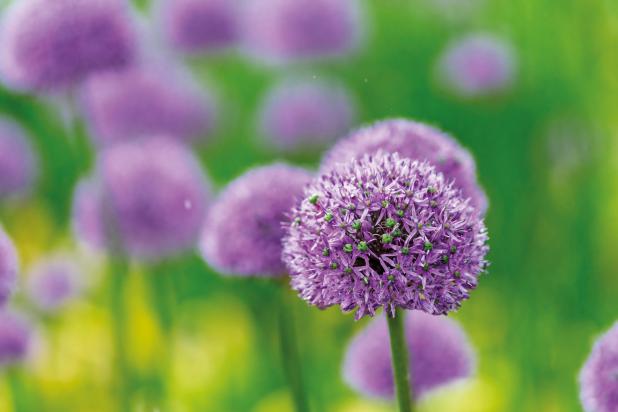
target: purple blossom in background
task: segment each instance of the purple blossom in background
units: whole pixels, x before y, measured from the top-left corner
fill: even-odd
[[[23,129],[16,123],[6,118],[0,116],[0,199],[20,195],[26,192],[32,187],[37,171],[35,155]]]
[[[159,0],[158,11],[162,31],[169,44],[180,51],[188,53],[195,53],[217,51],[235,46],[240,37],[240,2],[236,0]]]
[[[353,100],[346,89],[334,82],[318,80],[286,80],[276,86],[270,91],[262,105],[262,109],[260,113],[260,127],[265,138],[273,145],[284,151],[291,151],[304,148],[318,148],[327,145],[344,133],[348,131],[355,118],[355,110]]]
[[[513,84],[516,71],[516,62],[512,46],[506,41],[498,37],[488,34],[472,34],[456,40],[449,45],[438,62],[438,69],[441,80],[448,88],[460,96],[470,98],[498,93],[507,89]]]
[[[401,119],[392,119],[378,122],[372,125],[359,129],[337,143],[330,151],[325,154],[321,167],[321,172],[326,172],[341,163],[383,150],[387,152],[397,152],[400,156],[414,160],[427,161],[443,174],[447,181],[454,180],[454,186],[462,191],[464,197],[469,197],[471,204],[484,215],[488,204],[487,197],[477,181],[475,161],[469,151],[460,145],[455,139],[439,129],[417,122]]]
[[[8,84],[17,88],[31,90],[45,90],[58,89],[72,86],[93,72],[121,67],[132,61],[136,46],[136,40],[132,24],[128,2],[121,0],[21,0],[12,2],[6,12],[0,31],[0,71]]]
[[[19,266],[19,261],[16,249],[12,241],[1,226],[0,228],[0,306],[3,306],[15,289],[17,281]]]
[[[32,326],[24,317],[17,313],[5,309],[0,311],[0,366],[5,366],[24,361],[28,354],[32,337]]]
[[[297,200],[301,198],[303,187],[311,180],[311,174],[307,170],[279,163],[253,169],[236,179],[226,187],[210,210],[202,233],[201,248],[205,260],[221,273],[248,276],[281,276],[285,274],[285,266],[281,259],[283,231],[282,222],[287,220],[286,215]]]
[[[59,256],[55,256],[43,260],[37,263],[30,271],[28,278],[27,291],[31,300],[39,309],[52,312],[60,308],[79,294],[80,288],[79,269],[76,263],[71,260],[67,257]]]
[[[205,137],[213,128],[215,115],[212,100],[187,73],[169,67],[165,68],[160,65],[141,65],[122,71],[108,72],[93,76],[86,82],[81,95],[86,117],[90,125],[93,135],[101,145],[115,143],[137,138],[161,135],[169,136],[186,142]]]
[[[583,406],[586,412],[614,412],[618,411],[618,322],[616,322],[611,329],[598,339],[595,344],[590,355],[582,369],[579,377],[581,390],[580,395]]]
[[[471,376],[475,369],[475,358],[474,351],[464,331],[457,322],[447,318],[430,315],[416,310],[407,314],[405,318],[405,335],[410,362],[409,369],[411,373],[411,389],[416,399],[422,398],[427,393],[437,388]],[[343,369],[343,376],[346,383],[355,390],[368,396],[392,399],[394,395],[394,387],[389,334],[386,319],[382,316],[373,321],[352,340],[346,354]]]
[[[260,60],[271,63],[282,63],[298,60],[332,57],[348,54],[356,48],[360,42],[361,32],[361,12],[358,0],[249,0],[246,4],[243,39],[244,47],[249,54]]]
[[[443,314],[456,309],[476,286],[478,277],[486,268],[487,236],[484,222],[466,200],[430,164],[401,158],[396,154],[380,153],[351,161],[316,179],[305,190],[305,198],[292,210],[292,217],[284,243],[283,255],[291,274],[291,285],[305,301],[320,308],[339,304],[344,313],[358,308],[354,317],[373,316],[381,306],[392,316],[396,308],[421,310],[431,314]]]
[[[116,226],[116,235],[127,252],[134,257],[150,260],[161,259],[193,247],[198,237],[210,196],[210,184],[204,175],[197,160],[187,148],[172,140],[164,138],[150,138],[112,146],[101,153],[95,176],[80,183],[74,196],[74,229],[78,237],[86,243],[98,247],[109,245],[110,227]],[[103,219],[114,219],[113,225]]]

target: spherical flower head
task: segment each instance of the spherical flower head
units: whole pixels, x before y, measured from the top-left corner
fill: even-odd
[[[36,164],[35,155],[23,129],[14,122],[0,116],[0,199],[22,195],[30,189],[35,179],[37,169]]]
[[[212,52],[219,51],[236,45],[240,35],[240,3],[236,0],[160,0],[158,10],[162,33],[170,45],[182,52],[189,53]]]
[[[78,186],[74,200],[74,229],[78,237],[88,244],[98,247],[110,247],[115,238],[130,256],[147,260],[158,260],[193,247],[202,225],[210,195],[209,184],[197,160],[188,149],[172,140],[164,138],[151,138],[112,146],[101,153],[95,177],[84,181]]]
[[[252,169],[229,184],[209,211],[207,220],[202,233],[201,248],[205,260],[223,274],[232,274],[244,276],[281,276],[285,274],[285,266],[281,259],[283,231],[282,223],[288,220],[287,214],[297,200],[301,198],[303,187],[311,180],[311,174],[306,170],[280,163]]]
[[[0,32],[2,47],[0,54],[0,71],[11,86],[22,89],[33,90],[57,90],[72,86],[93,72],[121,67],[132,61],[136,46],[136,41],[129,14],[128,3],[122,0],[20,0],[12,3],[7,10]]]
[[[438,63],[438,69],[441,79],[446,86],[455,93],[465,98],[471,98],[498,93],[508,89],[514,81],[516,69],[516,64],[513,50],[510,44],[504,40],[489,34],[473,34],[456,40],[448,46]]]
[[[21,315],[11,311],[5,310],[0,310],[0,366],[5,366],[24,361],[28,354],[32,337],[32,328],[29,322]]]
[[[40,261],[31,269],[28,277],[27,292],[32,302],[40,309],[47,312],[53,312],[61,308],[78,295],[80,290],[79,273],[79,269],[76,263],[68,258],[63,256],[53,256]]]
[[[418,399],[435,389],[462,379],[468,378],[474,373],[476,360],[473,349],[464,331],[458,323],[448,318],[430,315],[415,310],[405,317],[405,336],[409,358],[411,377],[410,385],[413,394]],[[346,383],[355,390],[370,397],[392,399],[394,395],[394,386],[389,334],[386,319],[380,316],[373,321],[353,339],[347,350],[343,367],[343,376]]]
[[[284,63],[301,60],[341,56],[348,54],[356,48],[360,42],[361,32],[360,6],[357,0],[250,0],[247,5],[245,12],[244,46],[249,54],[267,63]]]
[[[197,86],[195,81],[185,72],[172,68],[154,64],[137,66],[121,71],[107,72],[92,76],[85,84],[81,95],[86,117],[92,130],[92,134],[100,145],[122,142],[131,139],[164,135],[188,142],[207,136],[213,127],[215,114],[211,98]]]
[[[396,308],[421,310],[436,315],[455,310],[476,286],[478,277],[486,267],[487,237],[484,222],[463,197],[430,164],[401,158],[396,154],[377,153],[345,164],[313,181],[305,190],[305,198],[292,210],[292,217],[284,243],[284,259],[290,271],[292,286],[304,300],[320,308],[339,304],[344,313],[356,309],[355,318],[359,319],[365,315],[373,316],[381,306],[392,316]]]
[[[594,346],[590,355],[583,367],[579,376],[581,392],[580,393],[581,401],[586,412],[614,412],[618,410],[618,322],[616,322],[611,329],[598,339]]]
[[[288,79],[274,87],[269,93],[263,103],[259,121],[262,133],[269,143],[284,151],[292,151],[305,148],[317,148],[325,146],[347,131],[354,120],[355,114],[354,104],[347,90],[335,83],[319,80]]]
[[[488,204],[487,197],[477,181],[476,165],[474,159],[468,150],[463,147],[452,137],[437,128],[418,122],[402,119],[389,119],[359,129],[337,143],[325,156],[322,162],[321,171],[325,172],[335,167],[352,159],[361,157],[365,154],[371,154],[380,150],[397,153],[402,157],[429,162],[439,172],[443,174],[447,182],[453,181],[455,187],[461,190],[464,197],[470,198],[470,202],[482,215],[486,212]]]
[[[0,306],[3,306],[15,289],[18,275],[19,263],[17,252],[13,243],[2,227],[0,227]]]

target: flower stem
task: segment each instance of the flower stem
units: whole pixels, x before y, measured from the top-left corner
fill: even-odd
[[[285,284],[281,284],[281,304],[278,313],[279,320],[278,324],[279,328],[279,335],[281,352],[284,371],[288,382],[296,412],[309,412],[308,402],[304,388],[302,376],[300,357],[296,335],[293,310],[293,306],[289,299],[289,293]]]
[[[412,392],[410,384],[410,376],[408,368],[409,363],[408,359],[408,355],[403,326],[403,310],[397,309],[394,317],[387,316],[389,331],[391,348],[393,372],[397,397],[400,412],[414,412]]]
[[[128,355],[126,349],[128,343],[126,334],[127,330],[125,309],[124,304],[125,300],[125,285],[129,267],[128,260],[122,255],[110,256],[109,270],[109,274],[111,282],[111,301],[112,321],[115,355],[115,380],[118,390],[119,411],[124,412],[130,411],[131,405],[130,397]]]

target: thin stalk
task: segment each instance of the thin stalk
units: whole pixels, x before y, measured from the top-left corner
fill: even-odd
[[[129,262],[123,254],[114,256],[110,256],[109,271],[109,275],[111,282],[111,300],[112,322],[115,356],[115,383],[118,390],[119,411],[124,412],[131,411],[130,370],[128,363],[128,355],[126,350],[128,342],[127,335],[126,315],[125,304],[125,296],[126,282],[129,270]]]
[[[398,403],[400,412],[413,412],[414,408],[413,403],[413,397],[410,383],[410,379],[408,354],[403,325],[403,310],[397,309],[394,317],[387,316],[390,340],[392,359],[393,372]]]
[[[285,284],[281,283],[281,304],[278,313],[279,320],[278,324],[279,328],[279,336],[281,353],[284,370],[292,397],[296,412],[309,412],[309,406],[303,383],[300,356],[296,335],[294,319],[293,306],[289,299],[289,293]]]

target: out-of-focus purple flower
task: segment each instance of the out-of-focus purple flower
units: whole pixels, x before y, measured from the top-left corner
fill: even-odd
[[[487,237],[484,222],[466,200],[430,165],[381,152],[351,161],[316,179],[305,189],[305,199],[293,209],[291,223],[284,241],[283,255],[291,274],[291,285],[305,301],[320,308],[339,304],[344,313],[356,309],[355,319],[374,314],[381,306],[392,316],[396,308],[421,310],[431,314],[443,314],[456,309],[477,285],[477,279],[486,267]]]
[[[175,48],[183,52],[192,53],[217,51],[237,45],[240,34],[240,4],[238,0],[159,0],[158,11],[163,34],[169,43]]]
[[[79,268],[75,263],[67,257],[61,256],[53,256],[37,263],[30,271],[27,288],[28,294],[34,304],[43,310],[52,312],[60,308],[76,296],[80,291]]]
[[[4,309],[0,311],[0,366],[4,366],[9,365],[23,361],[27,356],[30,348],[32,336],[32,326],[26,318],[19,314],[9,310]]]
[[[411,389],[416,399],[422,398],[427,393],[437,388],[471,376],[475,368],[475,358],[474,351],[464,331],[457,322],[447,318],[430,315],[415,310],[405,316],[405,334],[409,357],[411,377]],[[343,367],[343,377],[348,385],[359,392],[368,396],[392,399],[394,394],[394,387],[389,335],[386,318],[380,317],[373,321],[353,339],[347,351]]]
[[[205,260],[221,273],[248,276],[281,276],[285,274],[285,266],[281,259],[283,231],[282,222],[287,220],[286,214],[302,195],[302,189],[311,180],[311,174],[306,170],[279,163],[253,169],[233,181],[222,193],[210,210],[202,233],[201,248]]]
[[[86,82],[82,91],[82,99],[86,115],[94,135],[100,144],[110,144],[137,138],[161,135],[169,136],[184,141],[190,141],[207,135],[213,128],[215,114],[212,100],[196,83],[187,73],[173,68],[153,64],[133,67],[123,71],[108,72],[93,76]]]
[[[488,204],[487,197],[477,181],[475,161],[469,152],[453,138],[439,129],[417,122],[401,119],[393,119],[378,122],[372,125],[359,129],[337,143],[325,156],[322,162],[321,171],[326,172],[340,163],[344,163],[354,158],[359,158],[366,154],[371,154],[380,150],[396,153],[403,157],[421,161],[427,161],[443,174],[447,181],[453,180],[456,188],[461,189],[464,197],[469,197],[471,205],[484,215]]]
[[[30,189],[34,181],[37,169],[36,165],[35,156],[23,129],[14,122],[3,117],[0,117],[0,199],[14,196],[22,194]]]
[[[3,306],[15,289],[18,275],[19,263],[17,252],[12,241],[0,225],[0,306]]]
[[[260,127],[264,136],[270,143],[284,151],[289,151],[301,148],[322,147],[333,141],[348,130],[354,120],[355,112],[353,101],[346,89],[333,82],[319,80],[293,80],[289,79],[279,84],[270,91],[262,105],[260,116]]]
[[[349,53],[357,47],[360,41],[361,33],[360,5],[358,0],[251,0],[247,3],[245,14],[243,42],[247,52],[259,60],[269,63],[284,63],[297,60],[342,56]]]
[[[583,367],[579,377],[581,390],[580,395],[583,406],[586,412],[614,412],[618,410],[618,322],[616,322],[611,329],[597,340],[588,359]]]
[[[132,61],[136,46],[136,40],[130,16],[128,2],[120,0],[20,0],[12,3],[7,10],[1,27],[0,70],[8,84],[17,88],[31,90],[54,90],[72,86],[93,72],[121,67]]]
[[[111,229],[115,231],[115,236],[127,253],[135,257],[150,260],[157,260],[193,247],[198,237],[210,196],[210,185],[203,173],[197,160],[188,149],[176,142],[165,138],[150,138],[111,146],[101,153],[95,177],[84,181],[78,186],[74,200],[74,229],[79,238],[94,246],[110,246]]]
[[[498,37],[488,34],[472,34],[456,40],[449,45],[438,62],[438,71],[442,82],[451,90],[462,97],[471,98],[498,93],[507,89],[513,84],[516,71],[516,62],[512,46],[506,41]]]

